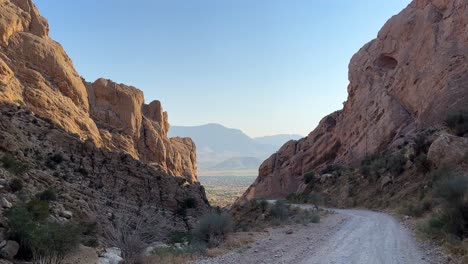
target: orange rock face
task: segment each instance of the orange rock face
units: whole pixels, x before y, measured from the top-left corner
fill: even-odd
[[[135,158],[151,164],[172,175],[184,177],[190,181],[197,181],[195,147],[191,139],[175,140],[167,139],[167,132],[169,127],[167,113],[163,111],[160,101],[151,102],[148,106],[144,104],[143,92],[134,87],[115,83],[109,80],[99,79],[92,83],[86,83],[74,69],[72,62],[60,45],[48,36],[49,27],[46,19],[41,17],[31,0],[0,0],[0,102],[13,102],[24,105],[37,115],[50,120],[70,133],[78,135],[82,140],[90,139],[96,146],[111,150],[126,152]]]
[[[446,116],[450,113],[465,110],[468,104],[468,2],[464,0],[415,0],[406,8],[388,21],[380,31],[377,38],[365,45],[353,57],[349,65],[349,76],[348,97],[343,109],[324,118],[316,129],[303,139],[286,143],[279,151],[263,162],[259,170],[259,176],[253,185],[244,194],[243,199],[260,198],[279,198],[298,191],[303,180],[304,173],[321,168],[331,163],[354,164],[359,162],[368,154],[386,149],[392,142],[409,134],[416,129],[441,126]]]

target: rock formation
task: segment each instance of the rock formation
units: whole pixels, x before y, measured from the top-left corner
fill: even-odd
[[[17,204],[27,197],[32,197],[39,192],[51,188],[57,192],[58,199],[50,204],[53,217],[60,219],[85,220],[96,221],[104,229],[116,215],[128,215],[137,216],[149,224],[148,228],[158,240],[174,229],[183,230],[193,227],[198,217],[206,212],[209,207],[203,187],[198,182],[190,183],[187,179],[171,176],[153,166],[135,159],[129,154],[97,147],[91,140],[81,141],[74,135],[68,133],[53,123],[42,120],[26,109],[8,104],[0,104],[0,158],[10,154],[19,164],[27,164],[28,171],[19,176],[0,166],[0,196],[8,201],[9,206],[0,204],[0,227],[6,223],[3,212],[13,204]],[[9,192],[5,184],[18,177],[22,179],[24,186],[21,194]],[[184,203],[187,199],[193,200],[195,205],[187,209]],[[0,239],[2,233],[0,228]]]
[[[349,75],[348,98],[342,109],[322,119],[318,127],[303,139],[288,142],[262,164],[259,170],[259,175],[254,184],[244,194],[243,199],[260,198],[279,198],[298,191],[303,180],[303,175],[312,170],[316,171],[330,164],[342,164],[351,165],[359,163],[366,155],[383,150],[417,130],[432,127],[441,127],[446,116],[451,113],[468,109],[468,4],[466,0],[414,0],[409,6],[388,21],[379,32],[377,38],[366,44],[353,56],[349,65]]]
[[[90,221],[98,225],[97,238],[105,237],[105,229],[114,226],[124,217],[132,220],[125,224],[129,228],[135,227],[137,221],[145,224],[139,225],[154,240],[162,240],[173,230],[187,231],[193,227],[199,217],[210,208],[203,188],[197,180],[195,146],[190,138],[168,138],[168,116],[158,100],[145,105],[142,92],[134,87],[116,83],[105,79],[99,79],[92,83],[85,82],[75,70],[71,61],[60,45],[49,37],[47,20],[41,16],[31,0],[0,0],[0,229],[1,257],[10,259],[16,255],[18,248],[5,247],[6,235],[11,225],[6,218],[6,211],[34,200],[37,195],[46,190],[56,193],[57,199],[49,201],[50,221],[79,223]],[[11,183],[15,181],[22,186],[17,190],[11,187]],[[138,239],[145,243],[155,242],[148,240]]]
[[[142,92],[133,87],[115,83],[109,80],[99,79],[92,83],[85,82],[74,69],[72,62],[59,43],[52,40],[48,35],[49,26],[46,19],[41,16],[31,0],[0,0],[0,102],[13,102],[25,106],[40,117],[47,118],[70,133],[78,135],[82,140],[91,139],[96,146],[113,151],[123,151],[135,158],[151,164],[172,175],[184,177],[192,182],[197,181],[195,147],[191,139],[168,139],[167,132],[169,127],[167,113],[163,111],[160,101],[155,101],[145,106]]]

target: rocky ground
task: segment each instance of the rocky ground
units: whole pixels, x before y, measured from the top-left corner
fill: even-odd
[[[408,230],[395,219],[387,214],[365,210],[337,210],[335,214],[330,215],[317,224],[299,225],[270,229],[267,236],[242,249],[219,257],[199,260],[197,264],[228,263],[308,263],[450,263],[463,263],[454,259],[445,257],[441,251],[432,244],[416,241]]]

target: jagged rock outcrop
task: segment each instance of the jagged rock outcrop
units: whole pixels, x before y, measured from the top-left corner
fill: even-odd
[[[174,141],[167,138],[167,132],[169,127],[167,113],[163,111],[160,101],[155,101],[145,106],[142,92],[133,87],[115,83],[109,80],[99,79],[92,83],[85,82],[74,69],[72,62],[59,43],[52,40],[48,35],[49,27],[46,19],[41,16],[31,0],[0,0],[0,102],[14,102],[25,106],[37,115],[48,119],[70,133],[78,135],[82,140],[91,139],[95,145],[109,150],[126,152],[134,158],[151,164],[174,176],[182,176],[192,182],[197,181],[195,149],[193,142],[188,139]]]
[[[464,0],[414,0],[408,7],[388,21],[379,32],[377,38],[365,45],[353,57],[349,65],[349,75],[348,98],[344,105],[343,109],[324,118],[315,130],[305,138],[287,143],[261,165],[258,177],[253,185],[246,191],[241,200],[253,198],[279,198],[298,191],[306,172],[319,169],[331,163],[354,164],[359,162],[368,154],[384,150],[394,142],[411,134],[416,130],[431,127],[441,127],[447,114],[468,109],[468,2]]]

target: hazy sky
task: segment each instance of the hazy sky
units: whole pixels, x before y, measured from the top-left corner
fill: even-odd
[[[352,55],[367,42],[374,38],[386,20],[404,8],[411,0],[167,0],[163,1],[151,0],[130,1],[126,0],[83,0],[75,1],[53,0],[35,0],[41,12],[49,20],[51,36],[62,44],[80,74],[89,81],[102,77],[137,87],[145,92],[146,102],[156,99],[161,100],[164,108],[168,111],[170,123],[174,125],[198,125],[208,123],[219,123],[232,128],[239,128],[251,136],[258,136],[282,133],[308,134],[325,115],[341,108],[347,96],[347,66]]]

